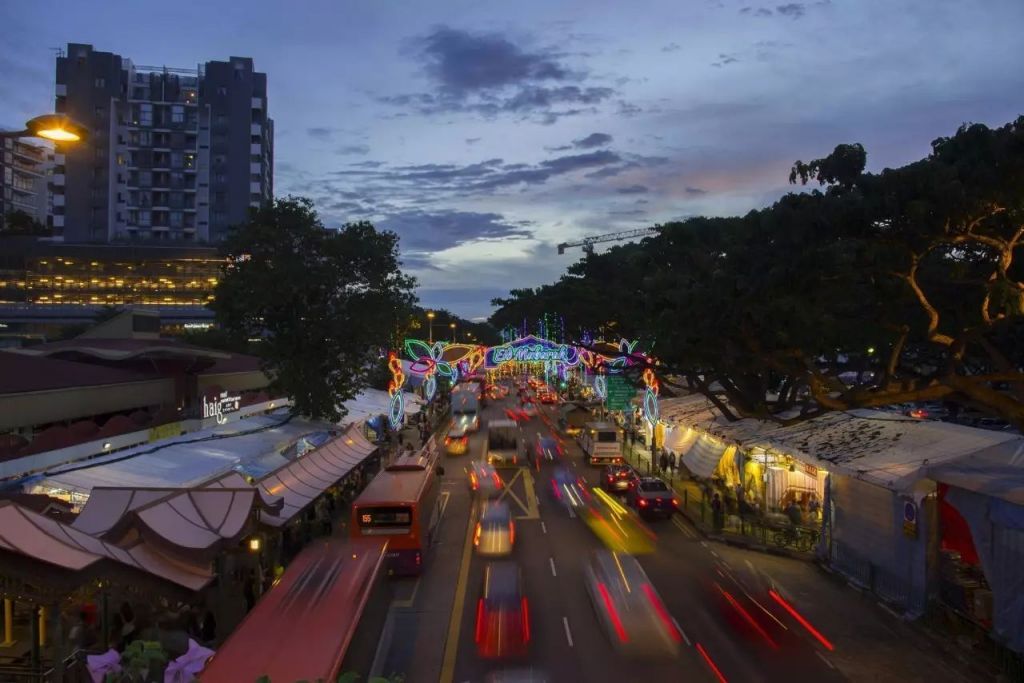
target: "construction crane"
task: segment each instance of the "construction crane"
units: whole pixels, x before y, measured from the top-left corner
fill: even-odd
[[[592,254],[594,250],[593,244],[608,242],[626,240],[634,238],[646,236],[656,233],[660,228],[656,226],[587,237],[579,241],[569,242],[565,242],[557,245],[558,254],[563,254],[567,248],[582,247],[586,254]]]

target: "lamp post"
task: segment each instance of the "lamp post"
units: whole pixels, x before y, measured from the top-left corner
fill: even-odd
[[[12,139],[26,137],[36,137],[58,142],[81,142],[87,137],[87,129],[63,114],[48,114],[38,116],[26,122],[24,131],[0,131],[0,139]]]
[[[429,322],[429,343],[433,345],[433,322],[436,314],[432,311],[428,311],[426,314]]]
[[[456,339],[456,323],[453,322],[448,325],[451,329],[452,339],[452,343],[455,343]]]

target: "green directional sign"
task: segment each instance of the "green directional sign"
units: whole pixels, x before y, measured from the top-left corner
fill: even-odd
[[[605,403],[606,408],[611,411],[628,410],[631,408],[631,402],[635,395],[636,391],[627,379],[621,376],[609,376],[607,380],[607,395]]]

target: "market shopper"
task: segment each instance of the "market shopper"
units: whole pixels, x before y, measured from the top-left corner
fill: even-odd
[[[723,502],[719,493],[715,492],[713,496],[711,503],[713,525],[715,530],[721,532],[724,528],[725,512]]]

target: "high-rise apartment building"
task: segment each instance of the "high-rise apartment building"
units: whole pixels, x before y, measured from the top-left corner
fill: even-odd
[[[9,138],[0,140],[0,227],[7,229],[8,218],[13,214],[21,213],[26,215],[45,229],[47,225],[50,211],[50,198],[48,188],[49,174],[53,164],[53,151],[48,147],[28,143],[22,140]]]
[[[56,109],[89,128],[90,136],[83,144],[68,145],[55,156],[53,231],[69,242],[136,242],[169,241],[203,243],[220,241],[231,227],[244,221],[250,208],[272,198],[273,168],[273,121],[268,117],[266,74],[256,72],[251,58],[231,57],[227,62],[211,61],[192,69],[140,66],[117,54],[95,51],[91,45],[69,44],[66,55],[56,58]]]

